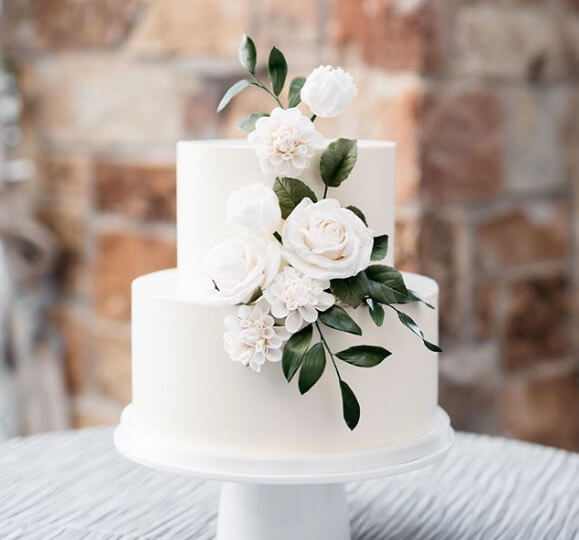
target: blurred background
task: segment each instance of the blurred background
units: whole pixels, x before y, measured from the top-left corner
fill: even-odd
[[[579,451],[579,1],[571,0],[4,0],[1,15],[0,142],[0,437],[52,429],[116,423],[122,406],[130,400],[129,284],[136,275],[175,265],[175,142],[180,138],[241,137],[234,124],[247,113],[262,109],[263,94],[249,89],[219,116],[214,110],[225,89],[243,74],[236,59],[240,34],[246,30],[256,41],[262,61],[273,43],[285,52],[293,76],[306,75],[321,62],[342,65],[353,74],[360,90],[356,103],[339,120],[319,122],[325,135],[391,139],[398,143],[397,266],[436,277],[441,287],[441,400],[457,428],[515,437]]]

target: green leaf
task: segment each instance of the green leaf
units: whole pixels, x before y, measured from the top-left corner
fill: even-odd
[[[371,265],[365,271],[369,284],[368,288],[370,297],[379,303],[388,304],[404,302],[407,297],[408,291],[404,283],[402,275],[399,271],[392,267],[385,265]]]
[[[407,297],[403,303],[421,302],[431,309],[435,309],[434,305],[430,303],[423,297],[417,292],[412,290],[408,289],[408,293]]]
[[[386,256],[388,247],[388,235],[383,235],[374,237],[373,250],[372,248],[371,260],[374,261],[382,260]]]
[[[354,430],[359,421],[360,415],[360,405],[354,393],[346,382],[340,379],[340,387],[342,400],[343,414],[344,419],[350,430]]]
[[[256,122],[260,118],[269,116],[269,114],[258,112],[256,113],[252,113],[244,118],[237,124],[237,128],[241,130],[246,132],[250,132],[254,130]]]
[[[217,108],[217,112],[221,112],[229,103],[232,99],[245,89],[251,85],[250,81],[243,79],[238,81],[229,88],[224,95],[219,103]]]
[[[352,307],[357,307],[364,301],[368,294],[368,281],[364,272],[362,271],[355,276],[348,278],[331,280],[331,291],[336,297],[346,304]]]
[[[362,331],[360,327],[343,308],[335,305],[323,312],[319,313],[319,319],[322,323],[331,328],[344,332],[356,335],[362,335]]]
[[[360,345],[358,346],[354,346],[336,353],[336,356],[342,360],[352,365],[360,367],[373,367],[379,364],[392,353],[382,347],[365,345]]]
[[[290,84],[288,98],[288,108],[296,107],[301,101],[301,90],[306,81],[306,77],[295,77]]]
[[[381,327],[384,321],[385,314],[384,309],[380,303],[374,302],[371,298],[367,298],[366,302],[368,306],[371,318],[378,327]]]
[[[327,149],[323,152],[320,162],[320,171],[322,179],[327,186],[334,187],[338,187],[350,174],[357,160],[357,141],[350,139],[340,138],[328,145]]]
[[[283,219],[287,219],[289,215],[300,202],[305,198],[310,198],[313,202],[317,202],[317,198],[314,192],[303,182],[297,179],[288,177],[277,177],[272,188],[278,197]]]
[[[313,332],[312,326],[309,325],[291,337],[284,346],[282,360],[282,370],[287,381],[290,382],[302,364],[304,355],[308,349],[312,338]]]
[[[302,395],[304,394],[314,386],[323,373],[326,363],[325,351],[323,344],[320,342],[312,346],[305,355],[303,361],[299,376],[298,383],[299,390]]]
[[[241,41],[239,48],[239,59],[241,64],[253,75],[255,75],[255,70],[257,54],[255,45],[253,41],[247,34],[243,33]]]
[[[363,221],[363,223],[367,226],[368,224],[365,216],[362,211],[358,208],[352,205],[345,207],[352,212]]]
[[[425,346],[430,350],[434,352],[442,352],[442,349],[438,346],[426,340],[422,331],[414,320],[410,316],[403,312],[396,310],[399,320],[409,329],[420,338],[421,338]]]
[[[280,50],[275,47],[273,47],[270,52],[268,63],[268,74],[272,87],[273,91],[276,96],[279,95],[284,85],[288,70],[287,63],[283,54]]]

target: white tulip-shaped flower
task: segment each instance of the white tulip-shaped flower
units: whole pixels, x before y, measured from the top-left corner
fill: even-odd
[[[271,285],[264,292],[264,297],[271,306],[271,312],[273,316],[279,319],[285,318],[285,328],[292,334],[297,332],[307,324],[317,321],[319,311],[327,311],[335,302],[334,296],[326,291],[330,286],[329,281],[313,279],[303,274],[290,266],[286,266],[274,279]]]
[[[226,221],[228,224],[239,225],[249,230],[247,231],[267,234],[272,234],[279,226],[281,219],[281,212],[278,199],[272,188],[260,183],[253,184],[244,186],[232,192],[228,200],[226,210]]]
[[[329,66],[320,66],[312,71],[312,72],[307,78],[301,92],[301,99],[310,109],[315,114],[320,117],[330,118],[339,115],[350,105],[357,95],[358,90],[353,81],[352,76],[341,68],[335,68]]]
[[[270,116],[261,118],[256,122],[255,129],[248,136],[249,141],[256,151],[262,171],[268,175],[297,177],[309,164],[311,159],[314,155],[316,148],[322,144],[323,140],[319,132],[315,130],[313,123],[296,108],[282,109],[278,107],[273,110]]]
[[[243,305],[225,319],[224,348],[233,361],[239,362],[245,366],[249,366],[254,371],[259,372],[266,360],[272,362],[281,361],[283,344],[289,338],[289,334],[283,326],[276,326],[274,318],[270,315],[267,303],[262,301],[253,306]]]

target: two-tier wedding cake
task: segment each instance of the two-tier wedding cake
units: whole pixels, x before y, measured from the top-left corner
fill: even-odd
[[[269,55],[267,83],[257,77],[255,45],[244,35],[239,58],[249,74],[226,93],[219,110],[243,90],[261,91],[276,106],[248,116],[239,125],[250,134],[246,140],[180,141],[177,146],[178,266],[137,278],[132,285],[132,338],[133,400],[123,414],[122,424],[169,448],[194,454],[266,457],[305,456],[383,448],[411,442],[433,429],[437,409],[437,284],[429,278],[394,269],[395,146],[392,142],[346,139],[325,140],[317,130],[316,118],[339,115],[356,97],[357,90],[349,73],[325,65],[291,81],[287,94],[282,93],[288,69],[283,55],[275,47]]]

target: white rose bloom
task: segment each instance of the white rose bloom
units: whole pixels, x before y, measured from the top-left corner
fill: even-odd
[[[291,265],[303,273],[315,279],[326,280],[351,277],[367,267],[370,263],[373,244],[373,233],[358,216],[346,208],[342,208],[339,202],[333,199],[324,199],[314,204],[309,198],[305,198],[296,207],[288,217],[283,228],[283,255]]]
[[[318,116],[327,118],[336,116],[340,114],[350,105],[357,95],[358,90],[353,81],[352,76],[341,68],[334,68],[331,66],[319,66],[308,76],[304,85],[301,91],[301,98],[304,103],[307,104],[311,111]]]
[[[251,306],[244,305],[239,307],[234,314],[229,315],[225,320],[224,348],[233,361],[239,362],[259,373],[265,361],[277,362],[281,360],[283,343],[288,339],[289,334],[283,326],[275,326],[274,318],[269,314],[269,307],[265,301]]]
[[[244,227],[251,231],[266,234],[272,234],[279,226],[281,219],[281,212],[278,199],[272,188],[260,183],[253,184],[244,186],[232,192],[228,200],[226,210],[226,221],[228,224],[239,225]]]
[[[209,303],[225,305],[232,305],[248,302],[252,296],[259,288],[263,289],[269,285],[279,270],[281,255],[280,245],[275,239],[264,236],[241,236],[232,238],[218,244],[211,249],[203,263],[203,278],[210,289]]]
[[[255,129],[248,136],[249,143],[255,147],[261,168],[264,173],[279,176],[290,176],[297,177],[308,165],[315,152],[316,147],[320,146],[323,141],[322,137],[315,129],[313,123],[296,108],[282,109],[278,107],[274,109],[269,117],[262,117],[256,122]]]
[[[299,272],[290,266],[286,266],[274,279],[272,283],[264,292],[264,297],[271,306],[271,312],[274,317],[281,319],[285,318],[285,328],[292,334],[297,332],[307,324],[317,321],[319,311],[326,311],[336,302],[333,295],[325,291],[330,285],[330,281],[313,279]]]

